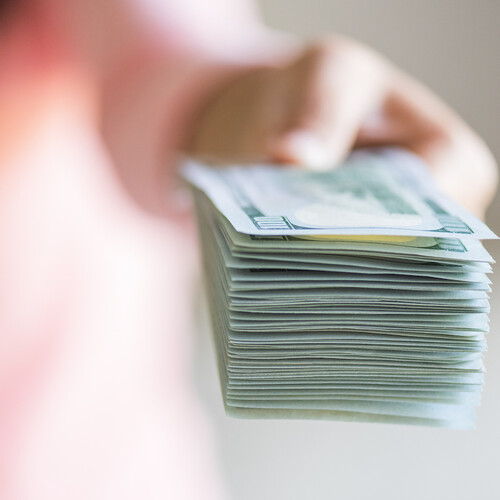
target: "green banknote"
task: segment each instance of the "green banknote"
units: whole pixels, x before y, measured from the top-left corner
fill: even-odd
[[[402,150],[388,149],[353,154],[343,167],[325,173],[314,173],[298,169],[264,166],[214,168],[188,161],[184,169],[184,177],[205,193],[238,232],[255,236],[277,235],[364,235],[417,236],[441,238],[494,238],[495,236],[483,223],[439,193],[434,187],[426,168],[416,156]]]
[[[471,429],[474,424],[474,409],[480,402],[485,370],[482,359],[489,327],[489,296],[493,260],[479,240],[496,237],[484,224],[437,192],[419,159],[401,150],[381,150],[356,153],[342,167],[329,173],[315,174],[295,169],[262,166],[215,168],[190,162],[184,174],[194,187],[209,306],[225,408],[229,415],[246,418],[308,418]]]

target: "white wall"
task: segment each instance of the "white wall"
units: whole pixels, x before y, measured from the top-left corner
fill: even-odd
[[[393,426],[305,421],[250,421],[230,419],[224,415],[210,339],[206,327],[200,334],[197,374],[199,391],[215,429],[222,467],[232,499],[241,500],[320,500],[327,499],[350,500],[381,499],[500,500],[499,468],[500,459],[500,340],[496,331],[500,325],[500,291],[492,296],[492,330],[486,362],[488,373],[483,402],[478,415],[477,430],[463,432]],[[261,0],[265,17],[272,26],[310,36],[322,32],[341,32],[358,38],[376,47],[429,85],[457,109],[486,139],[498,158],[500,152],[500,0]],[[490,214],[490,223],[500,232],[500,203],[498,199]],[[499,244],[489,246],[500,260]]]

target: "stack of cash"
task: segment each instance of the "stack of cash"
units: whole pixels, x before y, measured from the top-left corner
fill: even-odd
[[[491,258],[479,240],[496,236],[480,221],[438,192],[421,160],[406,151],[388,149],[354,153],[341,168],[322,173],[276,166],[214,167],[189,161],[183,173],[194,188],[206,275],[208,295],[225,406],[228,414],[246,417],[335,419],[467,428],[474,424],[474,408],[480,401],[484,370],[482,360],[488,323]]]

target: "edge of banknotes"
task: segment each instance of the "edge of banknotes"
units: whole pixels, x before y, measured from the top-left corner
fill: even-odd
[[[486,225],[437,191],[422,161],[411,153],[394,149],[362,150],[351,155],[342,167],[322,174],[278,166],[209,166],[188,160],[182,174],[193,185],[212,326],[225,407],[229,415],[252,418],[305,418],[394,423],[468,429],[474,426],[474,408],[479,404],[484,380],[483,355],[489,323],[490,272],[493,260],[479,240],[497,238]]]

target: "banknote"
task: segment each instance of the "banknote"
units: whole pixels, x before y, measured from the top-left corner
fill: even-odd
[[[323,174],[263,166],[219,169],[192,163],[186,167],[186,176],[194,187],[211,320],[224,403],[228,415],[249,418],[310,418],[471,429],[474,423],[474,409],[480,402],[485,373],[483,360],[489,323],[492,259],[479,239],[495,237],[483,223],[441,195],[434,187],[419,159],[401,150],[355,153],[341,169]]]
[[[349,240],[342,237],[315,239],[285,235],[261,236],[249,235],[237,232],[225,217],[220,217],[212,222],[207,221],[208,225],[213,224],[212,230],[216,230],[221,233],[234,256],[242,256],[249,252],[256,256],[263,254],[273,254],[283,252],[303,252],[332,255],[350,255],[358,257],[369,256],[384,256],[393,260],[407,260],[431,262],[441,262],[446,259],[451,265],[455,261],[459,262],[463,261],[479,263],[493,263],[493,259],[479,241],[472,239],[420,237],[408,237],[393,239],[386,237],[382,240],[374,238],[368,241],[362,237],[353,237]],[[210,203],[200,197],[197,201],[208,209]]]
[[[236,231],[254,236],[279,235],[304,236],[336,235],[405,236],[417,237],[490,239],[496,236],[482,222],[442,195],[435,187],[424,164],[414,154],[396,149],[355,152],[341,168],[321,173],[266,165],[258,166],[216,168],[212,166],[208,167],[193,161],[187,161],[183,170],[184,177],[208,196],[220,212],[229,220]]]

